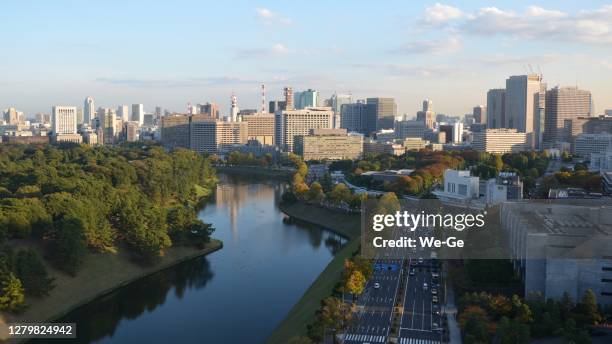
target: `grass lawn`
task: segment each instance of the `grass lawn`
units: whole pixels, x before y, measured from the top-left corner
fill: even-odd
[[[180,262],[213,252],[222,247],[222,241],[212,239],[207,248],[201,250],[191,247],[177,246],[166,249],[165,254],[157,264],[149,266],[141,266],[130,260],[127,250],[121,250],[116,254],[101,254],[91,253],[87,254],[81,268],[75,277],[70,276],[49,265],[47,267],[51,276],[55,278],[55,286],[48,296],[40,298],[34,297],[26,297],[26,302],[29,306],[23,313],[16,315],[4,313],[0,313],[0,340],[6,329],[3,325],[7,322],[36,322],[50,321],[61,317],[72,310],[135,280],[145,276],[172,266]]]
[[[307,290],[301,298],[293,307],[284,319],[267,340],[267,344],[285,343],[293,337],[306,335],[307,325],[314,321],[315,312],[320,308],[321,301],[332,294],[333,289],[340,279],[344,269],[343,264],[345,259],[350,257],[358,250],[360,242],[360,236],[349,242],[333,259],[315,281]]]

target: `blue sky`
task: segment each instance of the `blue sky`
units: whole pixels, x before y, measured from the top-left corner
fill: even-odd
[[[144,103],[148,112],[157,105],[176,111],[184,111],[189,103],[215,101],[226,113],[232,91],[236,94],[241,108],[256,108],[259,103],[259,84],[266,83],[269,99],[281,98],[282,86],[292,86],[296,90],[316,88],[327,98],[334,92],[351,92],[356,99],[371,96],[393,96],[398,103],[399,112],[414,115],[424,98],[432,98],[436,112],[459,115],[469,112],[473,106],[484,103],[488,88],[503,87],[506,76],[525,73],[530,63],[534,71],[541,70],[548,85],[578,86],[592,91],[597,113],[612,107],[612,6],[602,1],[561,2],[557,1],[459,1],[435,2],[394,1],[22,1],[4,0],[0,5],[3,18],[0,30],[0,108],[14,106],[27,113],[48,112],[53,104],[82,106],[85,96],[94,96],[97,106],[113,107],[119,104]]]

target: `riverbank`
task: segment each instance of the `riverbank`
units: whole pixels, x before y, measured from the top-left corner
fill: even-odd
[[[350,240],[354,239],[360,236],[361,228],[361,218],[359,214],[353,214],[332,210],[314,205],[307,204],[303,202],[297,202],[291,205],[279,204],[279,209],[284,213],[292,218],[320,226],[343,236]]]
[[[73,310],[132,282],[144,277],[186,261],[217,251],[223,247],[223,243],[212,238],[210,243],[203,249],[198,249],[191,247],[177,246],[166,249],[164,255],[157,264],[150,266],[142,266],[132,261],[127,250],[121,250],[116,254],[102,254],[90,253],[86,255],[81,269],[75,277],[69,276],[51,266],[47,266],[50,276],[55,278],[55,286],[48,296],[40,298],[29,297],[27,302],[29,306],[23,313],[16,315],[8,314],[2,314],[0,320],[0,338],[4,338],[6,329],[2,325],[8,322],[36,322],[57,320]]]
[[[360,245],[360,216],[356,214],[349,214],[337,212],[316,206],[299,202],[291,205],[281,205],[280,208],[284,213],[301,221],[307,222],[318,225],[346,237],[349,241],[334,257],[324,270],[310,286],[299,300],[292,308],[280,324],[267,339],[268,344],[286,343],[293,337],[306,335],[308,324],[314,321],[315,313],[319,308],[322,300],[331,295],[334,288],[340,279],[344,270],[344,260],[353,256],[358,252]]]
[[[295,170],[291,169],[282,169],[270,168],[258,166],[236,166],[216,165],[215,168],[218,173],[230,173],[250,175],[265,176],[277,178],[281,178],[285,180],[290,180],[295,172]]]

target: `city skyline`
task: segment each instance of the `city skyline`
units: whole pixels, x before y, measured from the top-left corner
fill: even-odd
[[[0,38],[4,43],[4,63],[0,65],[0,108],[14,107],[30,116],[38,112],[49,113],[53,105],[81,106],[86,96],[93,96],[97,106],[110,107],[125,104],[145,103],[145,111],[152,113],[157,105],[175,111],[186,111],[188,103],[216,102],[223,115],[228,115],[231,95],[236,94],[240,109],[259,108],[261,83],[266,84],[266,100],[283,100],[283,86],[291,86],[297,93],[311,88],[320,92],[322,100],[335,93],[351,93],[354,100],[372,97],[394,97],[400,114],[415,116],[423,99],[433,99],[437,112],[461,116],[472,111],[473,106],[486,103],[487,90],[502,87],[507,76],[542,72],[547,86],[577,86],[591,91],[597,116],[612,107],[612,100],[606,87],[612,68],[612,47],[612,6],[599,1],[588,1],[577,4],[558,3],[500,2],[492,7],[483,2],[458,2],[406,4],[397,0],[383,3],[322,4],[313,11],[313,4],[271,2],[253,3],[244,1],[231,4],[181,2],[177,4],[107,3],[92,6],[87,13],[91,24],[85,25],[82,9],[64,2],[40,3],[35,13],[26,5],[15,2],[5,4],[9,16]],[[114,27],[97,25],[106,17],[116,18]],[[143,25],[134,25],[134,18],[142,18]],[[372,22],[372,25],[354,25],[355,22]],[[202,17],[206,13],[220,14]]]

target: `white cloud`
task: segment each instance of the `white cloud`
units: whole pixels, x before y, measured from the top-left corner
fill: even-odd
[[[546,9],[536,6],[528,6],[524,12],[507,11],[493,7],[482,8],[473,13],[467,15],[466,19],[459,27],[465,31],[474,34],[480,34],[489,36],[493,34],[507,35],[525,39],[569,41],[598,44],[607,44],[612,43],[612,5],[607,5],[595,10],[586,10],[580,11],[575,14],[571,14],[560,11]]]
[[[460,51],[462,46],[459,39],[455,37],[448,37],[448,38],[436,40],[423,40],[410,42],[403,45],[403,46],[396,50],[396,52],[407,54],[435,54],[433,55],[451,54]]]
[[[287,47],[280,43],[276,43],[272,48],[272,52],[276,54],[285,54],[290,52],[290,51]]]
[[[266,8],[256,8],[256,15],[263,23],[267,25],[276,24],[290,25],[294,22],[291,19],[283,16]]]
[[[447,22],[461,18],[464,14],[460,9],[452,6],[437,3],[432,6],[426,7],[423,20],[425,23],[430,24],[437,25],[447,23]]]

